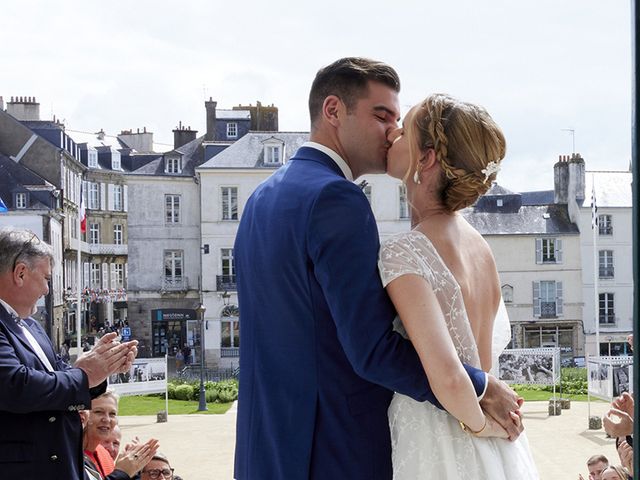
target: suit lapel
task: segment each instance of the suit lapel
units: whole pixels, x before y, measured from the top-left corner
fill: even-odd
[[[7,312],[3,305],[0,304],[0,322],[2,322],[10,334],[17,338],[22,344],[28,350],[36,357],[43,367],[45,366],[38,355],[33,348],[20,327],[16,322],[13,316]],[[47,356],[51,360],[50,356],[47,354],[42,341],[38,340],[38,336],[34,335],[34,336]],[[54,361],[51,366],[56,365]],[[29,319],[30,323],[34,320]],[[33,329],[29,331],[33,333]]]
[[[53,351],[51,342],[42,328],[37,322],[31,318],[29,318],[24,320],[26,327],[32,334],[40,346],[53,367],[57,365],[55,352]]]

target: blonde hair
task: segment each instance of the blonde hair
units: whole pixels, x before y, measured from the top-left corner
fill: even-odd
[[[442,171],[441,189],[440,193],[442,202],[449,211],[455,211],[471,205],[490,188],[496,176],[498,163],[503,159],[506,153],[506,142],[502,131],[483,107],[460,101],[446,94],[433,94],[428,97],[414,110],[407,133],[410,141],[411,165],[409,172],[416,171],[419,154],[427,148],[433,148]]]
[[[630,477],[626,468],[620,465],[610,465],[604,469],[601,474],[601,475],[605,473],[606,470],[612,470],[617,474],[620,479],[625,480]]]

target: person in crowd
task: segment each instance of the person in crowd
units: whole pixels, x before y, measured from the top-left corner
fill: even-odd
[[[113,455],[101,444],[108,441],[117,426],[118,396],[113,391],[108,391],[92,401],[91,409],[86,411],[82,412],[84,423],[84,440],[83,445],[85,457],[85,469],[94,476],[96,471],[101,479],[116,480],[127,480],[134,477],[150,460],[157,451],[158,447],[158,440],[152,439],[143,444],[137,441],[125,447],[125,451],[114,459]]]
[[[609,466],[609,462],[607,458],[603,455],[594,455],[587,460],[587,466],[589,474],[589,480],[601,480],[601,476],[603,471]],[[578,478],[582,479],[582,475]]]
[[[616,440],[616,447],[621,463],[626,469],[632,478],[634,474],[633,461],[634,456],[633,451],[632,439],[629,435],[629,437],[618,437]]]
[[[121,430],[118,424],[116,424],[111,432],[105,439],[101,439],[99,443],[105,448],[111,457],[115,461],[117,459],[120,449],[122,435]]]
[[[116,372],[128,370],[137,353],[137,342],[115,343],[115,334],[106,335],[97,342],[94,348],[78,357],[73,368],[56,355],[52,343],[39,323],[30,317],[37,311],[36,304],[39,298],[48,294],[54,259],[53,249],[30,231],[11,227],[0,228],[0,426],[0,441],[3,460],[0,469],[1,477],[25,480],[48,478],[75,480],[83,479],[82,426],[78,411],[87,408],[93,398],[105,391],[107,377]]]
[[[634,418],[634,396],[628,392],[623,392],[623,394],[613,400],[610,410],[603,416],[603,426],[607,434],[613,437],[621,437],[633,434]]]
[[[603,471],[601,476],[601,480],[629,480],[630,476],[627,471],[623,466],[619,465],[611,465]]]
[[[140,474],[140,480],[155,480],[159,479],[168,480],[176,480],[180,477],[174,476],[174,470],[171,466],[167,457],[161,453],[156,453],[149,462],[142,470]]]

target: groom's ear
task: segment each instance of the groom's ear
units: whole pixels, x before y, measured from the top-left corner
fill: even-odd
[[[344,107],[344,105],[340,99],[340,98],[335,95],[330,95],[325,98],[323,104],[322,111],[322,115],[332,126],[337,127],[340,125],[340,112]]]

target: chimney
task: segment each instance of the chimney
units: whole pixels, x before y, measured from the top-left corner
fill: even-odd
[[[2,96],[0,96],[0,111],[4,111],[4,101]]]
[[[11,97],[11,101],[7,103],[7,113],[8,113],[18,120],[23,121],[40,121],[40,104],[37,102],[35,97],[15,97]]]
[[[118,136],[118,138],[131,148],[139,152],[153,152],[153,132],[146,132],[146,127],[144,127],[142,133],[138,127],[135,133],[131,130],[123,130]]]
[[[180,120],[178,127],[173,130],[174,136],[174,150],[188,143],[196,138],[197,131],[193,130],[189,127],[183,127]]]
[[[208,101],[205,101],[206,117],[206,130],[205,141],[216,141],[216,112],[217,102],[212,100],[211,96]]]
[[[568,156],[560,155],[558,161],[554,166],[554,203],[559,204],[567,204],[568,195],[569,179]]]
[[[568,197],[579,202],[585,199],[585,162],[579,153],[573,153],[568,161],[569,165],[569,180]]]
[[[255,106],[251,105],[247,106],[239,105],[237,107],[233,107],[233,110],[246,110],[250,111],[251,117],[251,121],[250,130],[255,131],[278,131],[278,108],[273,105],[267,106],[263,106],[259,100]]]

